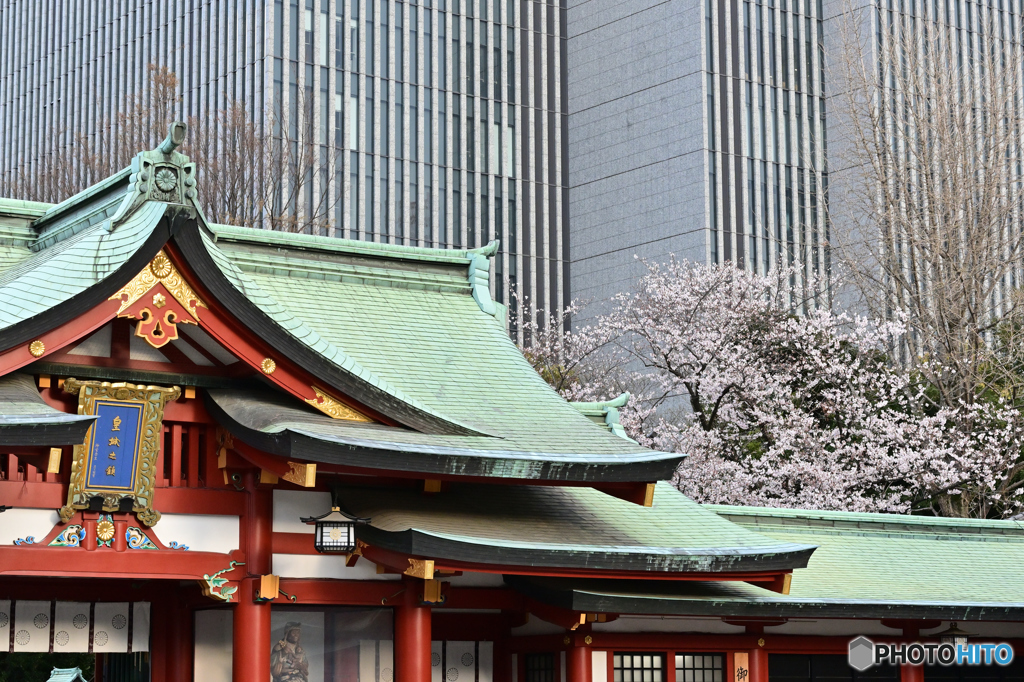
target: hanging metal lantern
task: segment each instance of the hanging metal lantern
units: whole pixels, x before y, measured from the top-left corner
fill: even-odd
[[[971,634],[958,628],[957,623],[953,621],[949,628],[934,635],[939,637],[942,644],[951,644],[955,646],[966,645]]]
[[[355,526],[367,524],[369,519],[356,517],[342,511],[339,506],[334,506],[331,511],[317,517],[304,517],[299,519],[305,524],[315,525],[314,548],[320,553],[350,553],[356,549]]]

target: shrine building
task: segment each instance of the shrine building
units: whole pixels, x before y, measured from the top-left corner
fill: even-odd
[[[622,402],[572,404],[559,397],[527,363],[507,334],[506,309],[489,296],[489,259],[498,245],[469,250],[426,249],[208,224],[199,205],[196,167],[179,151],[186,127],[176,123],[158,149],[139,153],[130,167],[55,206],[0,198],[0,653],[92,653],[98,682],[794,682],[817,680],[1024,680],[1024,666],[876,665],[860,672],[848,664],[849,643],[859,636],[887,643],[936,642],[946,638],[1009,643],[1024,658],[1024,522],[699,505],[669,484],[684,455],[653,451],[628,440],[617,420]]]

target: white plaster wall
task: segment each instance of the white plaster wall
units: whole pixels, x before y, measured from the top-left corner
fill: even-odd
[[[608,651],[595,651],[592,651],[592,682],[607,682],[608,678]]]
[[[331,510],[331,498],[330,493],[325,492],[278,490],[273,490],[273,532],[302,533],[314,534],[315,530],[314,526],[305,524],[299,521],[300,517],[318,516]]]
[[[326,578],[356,580],[397,580],[401,577],[396,574],[376,574],[376,565],[365,559],[360,559],[354,567],[346,567],[344,555],[272,554],[272,572],[282,578]]]
[[[48,509],[13,508],[0,514],[0,545],[12,545],[15,539],[26,538],[33,535],[36,542],[40,542],[59,521],[59,517],[56,511]]]
[[[454,586],[465,587],[504,587],[504,581],[501,574],[469,572],[464,572],[461,576],[441,577],[442,580],[449,582]]]
[[[239,548],[240,521],[238,516],[224,515],[178,514],[163,513],[160,520],[152,530],[163,544],[168,545],[172,540],[189,547],[189,551],[196,551],[228,553]]]

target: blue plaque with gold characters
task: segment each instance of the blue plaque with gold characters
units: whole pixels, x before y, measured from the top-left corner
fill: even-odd
[[[157,475],[156,468],[160,445],[164,405],[180,396],[180,389],[107,382],[83,381],[70,378],[64,382],[65,391],[79,396],[79,414],[96,416],[96,420],[88,431],[85,444],[75,445],[67,504],[59,510],[61,520],[66,524],[78,509],[90,509],[110,512],[132,510],[144,525],[153,526],[161,516],[153,507],[153,493]]]

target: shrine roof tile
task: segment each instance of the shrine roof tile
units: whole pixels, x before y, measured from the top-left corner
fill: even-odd
[[[67,301],[108,277],[129,259],[149,237],[164,214],[166,204],[152,203],[145,206],[111,233],[107,223],[100,223],[64,236],[64,237],[0,273],[0,331],[5,329]]]
[[[616,436],[580,415],[581,423],[566,423],[561,433],[536,432],[526,422],[520,430],[509,429],[504,436],[429,434],[399,427],[332,419],[304,406],[299,407],[279,393],[210,388],[207,405],[212,414],[238,438],[252,446],[281,456],[358,468],[421,472],[429,474],[574,481],[651,481],[667,478],[674,472],[681,455],[648,450]]]
[[[37,390],[32,376],[20,373],[13,373],[0,378],[0,445],[15,446],[37,445],[43,443],[53,446],[76,444],[84,441],[87,430],[96,417],[65,413],[46,404]]]
[[[642,507],[587,487],[511,486],[460,483],[430,497],[410,490],[347,488],[340,493],[348,512],[370,519],[370,525],[357,527],[357,536],[372,545],[402,553],[443,560],[512,566],[579,568],[660,573],[758,571],[786,570],[803,566],[815,546],[804,542],[781,541],[728,522],[688,499],[667,483],[658,483],[652,507]]]
[[[557,395],[532,368],[507,335],[503,320],[484,313],[471,295],[467,277],[469,255],[461,259],[461,267],[425,267],[393,271],[386,262],[310,261],[289,250],[255,252],[225,248],[223,253],[261,292],[273,292],[273,299],[315,331],[317,340],[328,343],[377,378],[387,377],[386,386],[423,405],[437,405],[445,416],[480,433],[501,437],[489,449],[589,452],[595,455],[614,453],[648,453],[652,451],[617,437],[588,418]],[[310,266],[326,271],[355,270],[375,275],[352,281],[336,278],[311,281],[305,277],[281,276],[257,264],[271,259],[288,273]],[[412,252],[422,257],[438,255],[446,265],[453,259],[438,250],[417,249]],[[391,247],[378,253],[404,253],[407,249]],[[424,282],[424,288],[408,287],[408,281]]]
[[[517,588],[544,600],[577,609],[618,612],[763,617],[816,617],[933,618],[948,620],[995,620],[1024,618],[1020,566],[1024,564],[1024,522],[1009,520],[999,521],[838,512],[706,506],[724,519],[782,542],[816,544],[817,548],[804,568],[794,571],[789,595],[781,595],[744,583],[691,583],[684,585],[653,582],[642,586],[611,581],[547,582],[508,578]]]

